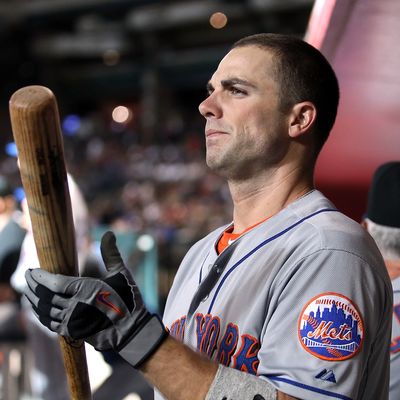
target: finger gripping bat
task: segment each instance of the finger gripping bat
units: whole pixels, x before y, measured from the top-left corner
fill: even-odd
[[[11,96],[9,104],[12,130],[18,153],[18,158],[21,178],[27,201],[32,226],[32,230],[39,261],[40,267],[50,272],[74,276],[78,274],[77,257],[75,235],[65,162],[57,101],[51,90],[42,86],[27,86],[18,90]],[[60,343],[71,396],[71,400],[91,400],[91,393],[84,346],[83,342],[68,343],[66,339],[60,336]]]

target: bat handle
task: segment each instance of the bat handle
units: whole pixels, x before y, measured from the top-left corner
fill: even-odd
[[[82,341],[72,344],[67,341],[64,337],[60,336],[59,339],[60,345],[64,360],[64,364],[67,372],[68,384],[72,400],[92,400],[90,385],[86,363],[82,363],[82,360],[86,360],[84,342]]]

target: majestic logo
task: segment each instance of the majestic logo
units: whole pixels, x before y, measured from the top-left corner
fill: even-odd
[[[124,317],[125,315],[119,307],[118,307],[108,300],[106,299],[110,296],[110,292],[104,291],[100,291],[96,296],[96,300],[102,304],[113,310],[113,311],[121,317]]]
[[[364,325],[360,314],[357,308],[349,298],[337,293],[323,293],[313,298],[306,304],[301,313],[298,323],[298,337],[304,349],[311,354],[321,359],[331,361],[344,360],[353,357],[361,348],[364,337]]]
[[[322,371],[315,376],[315,378],[322,380],[331,382],[336,383],[336,378],[333,371],[332,370],[328,370],[324,369]]]

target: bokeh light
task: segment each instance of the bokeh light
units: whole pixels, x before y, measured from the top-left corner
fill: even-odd
[[[18,156],[18,152],[17,147],[15,143],[16,142],[10,142],[6,144],[5,149],[6,154],[12,157],[16,157]]]
[[[62,129],[65,135],[72,136],[76,134],[79,130],[81,126],[81,119],[79,116],[75,115],[69,115],[64,118],[64,119],[62,123]]]
[[[224,13],[220,12],[215,12],[217,13],[212,14],[209,20],[210,25],[214,28],[217,29],[221,29],[225,27],[228,21],[228,19],[226,15]]]
[[[143,234],[137,239],[137,243],[136,244],[138,249],[144,252],[150,251],[154,246],[155,244],[154,240],[151,236],[147,234]]]
[[[113,109],[112,113],[112,117],[113,121],[114,121],[121,124],[129,122],[132,116],[132,113],[130,109],[125,106],[118,106]]]
[[[24,187],[17,187],[14,191],[14,195],[17,201],[20,202],[25,198],[25,192],[23,188]]]

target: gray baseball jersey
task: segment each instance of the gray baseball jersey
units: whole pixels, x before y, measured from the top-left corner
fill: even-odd
[[[166,304],[164,322],[171,334],[190,346],[222,364],[253,374],[267,380],[282,392],[304,399],[387,399],[389,372],[389,351],[392,310],[392,288],[383,260],[372,239],[359,225],[342,214],[319,192],[315,190],[299,199],[271,218],[248,231],[238,239],[231,257],[222,271],[219,267],[219,279],[192,314],[188,314],[189,306],[199,286],[217,260],[216,243],[226,227],[216,230],[193,246],[186,255],[177,273]],[[156,399],[163,398],[156,392]]]
[[[390,375],[390,379],[389,400],[400,400],[400,276],[394,280],[392,282],[394,298],[393,299],[394,303],[393,312],[392,337],[390,352],[390,364],[391,368]]]

